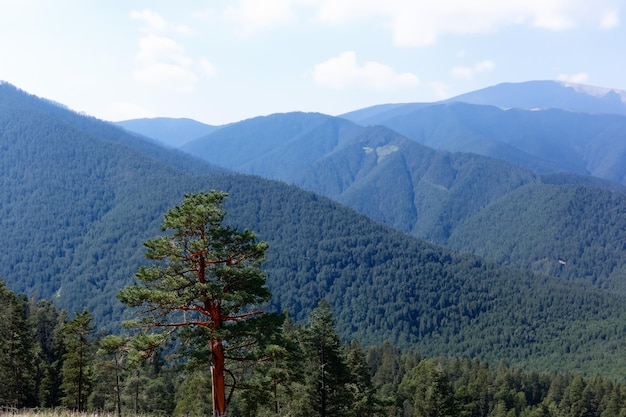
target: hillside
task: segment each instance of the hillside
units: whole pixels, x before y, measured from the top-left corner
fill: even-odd
[[[12,290],[42,297],[53,297],[58,304],[75,312],[87,307],[94,313],[99,328],[116,328],[123,311],[115,299],[117,290],[130,282],[139,264],[144,263],[141,242],[160,233],[159,225],[164,212],[182,199],[183,193],[209,189],[225,190],[231,194],[227,202],[228,222],[253,230],[270,244],[266,266],[269,286],[275,296],[270,307],[280,311],[287,309],[296,320],[304,319],[322,296],[330,300],[342,338],[356,338],[366,345],[390,341],[429,355],[465,355],[537,369],[570,370],[590,374],[599,372],[619,379],[626,360],[620,353],[621,325],[626,317],[626,301],[621,295],[496,266],[472,256],[460,255],[394,231],[325,198],[285,184],[242,175],[216,173],[204,176],[186,172],[128,146],[125,142],[138,140],[115,129],[116,138],[86,130],[84,126],[99,126],[101,122],[75,114],[58,116],[43,102],[12,87],[1,86],[0,141],[3,173],[0,188],[0,242],[5,249],[0,256],[0,275]]]
[[[345,120],[317,113],[294,112],[253,118],[227,126],[209,135],[199,138],[184,145],[181,149],[206,161],[235,171],[290,182],[301,175],[307,168],[328,154],[348,143],[362,132],[363,128]]]

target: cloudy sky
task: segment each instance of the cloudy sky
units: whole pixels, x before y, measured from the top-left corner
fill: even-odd
[[[207,0],[203,1],[141,0],[126,1],[82,0],[0,0],[0,78],[30,93],[63,103],[72,109],[112,121],[143,117],[188,117],[210,124],[224,124],[255,116],[288,111],[315,111],[335,115],[379,103],[434,101],[503,82],[555,79],[626,90],[626,0]]]

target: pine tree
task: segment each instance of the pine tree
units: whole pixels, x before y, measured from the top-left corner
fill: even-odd
[[[376,398],[375,391],[371,379],[371,371],[366,359],[365,354],[358,342],[353,341],[345,347],[346,353],[346,361],[350,375],[348,387],[351,394],[351,402],[352,400],[351,411],[352,415],[356,417],[363,416],[375,416],[380,408]]]
[[[62,332],[68,315],[65,311],[58,311],[51,300],[42,300],[36,303],[32,303],[30,319],[31,325],[35,330],[37,340],[39,347],[38,363],[39,369],[39,374],[37,392],[39,407],[55,407],[61,404],[62,391],[60,386],[62,382],[61,371],[65,349]]]
[[[267,314],[259,306],[269,300],[271,295],[265,284],[266,277],[260,268],[268,244],[257,242],[254,233],[224,225],[225,212],[222,205],[227,193],[212,191],[186,195],[182,203],[166,212],[161,229],[169,234],[145,242],[147,258],[156,261],[153,265],[141,267],[136,275],[138,284],[125,288],[119,293],[120,300],[130,307],[143,307],[144,316],[125,325],[163,331],[144,335],[136,341],[145,348],[153,348],[162,344],[170,336],[179,336],[197,361],[206,353],[210,359],[212,379],[214,412],[216,416],[225,416],[230,395],[226,391],[225,373],[227,360],[251,359],[254,344],[271,334],[276,324],[276,316]]]
[[[311,315],[310,323],[304,330],[301,337],[305,364],[305,389],[308,408],[317,416],[324,417],[337,417],[347,415],[351,404],[350,394],[347,388],[349,381],[349,371],[342,355],[340,340],[334,326],[334,322],[329,303],[325,300],[321,300]]]
[[[91,408],[103,410],[115,409],[119,417],[122,415],[122,407],[121,390],[126,363],[127,349],[127,341],[123,336],[117,335],[109,335],[98,342],[97,363],[95,375],[94,388],[92,395],[89,400]],[[112,403],[114,407],[108,405]]]
[[[81,313],[77,313],[75,318],[66,324],[63,329],[63,333],[65,341],[66,352],[63,356],[62,377],[62,388],[65,394],[62,400],[64,405],[80,412],[85,410],[91,387],[92,369],[94,357],[94,342],[92,337],[93,327],[92,321],[93,317],[86,309]]]
[[[0,375],[2,379],[0,386],[0,406],[6,406],[19,407],[27,405],[32,405],[35,400],[34,390],[35,384],[35,344],[34,335],[27,316],[27,303],[25,297],[16,295],[8,289],[2,280],[0,280]]]

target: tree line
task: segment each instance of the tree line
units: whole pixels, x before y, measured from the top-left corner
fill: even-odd
[[[365,349],[354,341],[341,341],[335,329],[330,305],[323,299],[305,323],[295,323],[287,317],[272,342],[264,347],[264,361],[243,365],[237,374],[239,388],[233,396],[229,415],[236,416],[449,416],[487,417],[494,416],[626,416],[626,388],[622,383],[601,377],[585,378],[573,373],[525,371],[509,367],[504,362],[493,366],[477,359],[450,357],[424,357],[414,351],[402,351],[389,343]],[[94,330],[91,315],[84,311],[71,318],[47,300],[37,302],[13,293],[0,281],[0,375],[4,376],[0,389],[0,407],[29,408],[47,408],[64,407],[74,410],[118,412],[122,415],[145,413],[156,415],[212,415],[210,373],[197,357],[182,362],[179,347],[160,349],[146,360],[125,348],[126,336],[97,334]]]

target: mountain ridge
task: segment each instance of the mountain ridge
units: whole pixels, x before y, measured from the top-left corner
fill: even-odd
[[[598,87],[555,80],[534,80],[522,82],[505,82],[438,101],[432,102],[381,104],[351,111],[338,116],[365,125],[377,124],[393,117],[406,114],[423,107],[438,104],[459,102],[471,104],[495,106],[504,109],[516,108],[528,110],[549,109],[556,108],[569,111],[597,114],[603,113],[610,114],[626,115],[626,91],[613,88]]]

